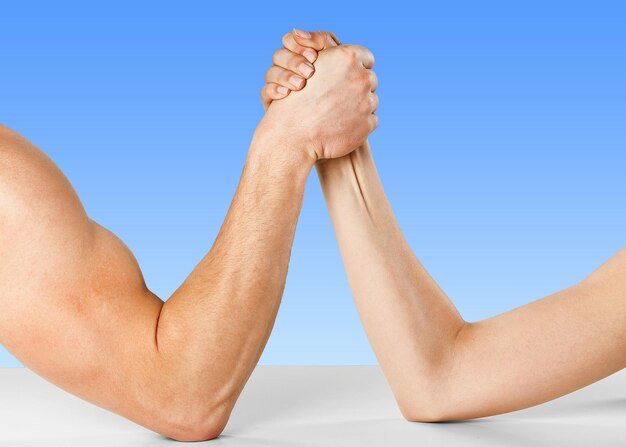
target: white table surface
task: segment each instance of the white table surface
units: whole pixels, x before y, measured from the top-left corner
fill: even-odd
[[[257,368],[243,394],[223,435],[218,439],[205,444],[219,446],[484,446],[626,446],[626,370],[573,394],[537,407],[515,413],[473,421],[435,424],[409,423],[402,419],[379,368],[372,366],[332,367],[262,366]],[[42,380],[30,371],[20,368],[0,369],[0,446],[22,447],[31,446],[142,446],[179,445],[117,416],[73,397]]]

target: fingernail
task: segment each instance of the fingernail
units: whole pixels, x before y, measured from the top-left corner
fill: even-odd
[[[289,91],[289,89],[283,86],[278,86],[277,88],[277,92],[283,95],[286,95]]]
[[[299,71],[306,77],[304,78],[309,78],[313,72],[314,71],[311,67],[304,63],[301,63],[298,67]]]
[[[313,63],[316,59],[316,54],[314,51],[310,50],[306,50],[303,52],[303,56],[310,62]]]
[[[303,79],[297,76],[294,75],[289,78],[289,82],[297,88],[300,88],[303,82]]]
[[[309,39],[311,38],[311,34],[305,31],[297,29],[294,28],[293,31],[296,35],[302,38]]]

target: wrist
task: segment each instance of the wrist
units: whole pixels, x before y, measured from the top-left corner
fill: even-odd
[[[368,141],[347,155],[339,158],[327,159],[319,159],[315,164],[316,169],[322,173],[345,170],[352,171],[357,167],[371,159],[371,150]]]
[[[283,127],[278,121],[271,121],[264,118],[255,131],[248,155],[248,162],[258,166],[262,166],[272,171],[293,174],[301,174],[306,178],[315,164],[316,160],[315,153],[309,150],[310,145],[293,130],[288,127]]]
[[[318,159],[314,142],[301,127],[284,119],[276,114],[272,113],[270,108],[257,127],[254,137],[253,142],[257,142],[267,150],[275,152],[271,158],[281,159],[288,163],[294,163],[307,166],[310,171]]]

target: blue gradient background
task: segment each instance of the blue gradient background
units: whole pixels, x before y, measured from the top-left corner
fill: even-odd
[[[48,153],[71,180],[92,217],[119,235],[136,254],[150,287],[161,296],[168,296],[209,248],[226,212],[240,174],[251,135],[262,114],[258,97],[263,75],[283,33],[294,27],[334,30],[344,42],[360,43],[374,50],[380,82],[380,128],[371,138],[381,177],[411,246],[468,320],[483,319],[561,289],[583,278],[626,243],[625,169],[626,153],[626,2],[616,1],[564,1],[314,2],[305,7],[274,3],[148,2],[23,2],[2,2],[0,34],[0,122],[16,129]],[[311,177],[297,234],[283,304],[262,361],[266,364],[367,364],[376,362],[354,307],[316,175]],[[19,364],[0,349],[0,367]]]

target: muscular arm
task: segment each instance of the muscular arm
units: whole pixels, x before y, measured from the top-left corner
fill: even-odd
[[[498,316],[476,323],[465,323],[454,306],[416,258],[407,244],[393,214],[376,171],[370,148],[366,145],[343,159],[318,163],[318,172],[332,219],[349,280],[366,332],[405,416],[416,421],[433,421],[481,417],[520,409],[550,400],[594,382],[626,366],[626,249],[622,251],[584,281],[568,289]]]
[[[0,341],[29,368],[72,393],[177,440],[196,441],[215,437],[222,431],[237,398],[256,363],[270,333],[283,290],[291,246],[307,177],[316,159],[343,156],[363,142],[375,126],[369,72],[374,58],[363,47],[349,46],[325,54],[316,61],[317,76],[307,89],[271,107],[254,134],[239,186],[213,248],[165,304],[147,289],[137,264],[129,250],[115,236],[89,219],[66,178],[43,153],[13,132],[0,128]]]
[[[147,290],[133,256],[113,234],[89,220],[67,181],[45,156],[14,133],[3,132],[0,163],[3,180],[2,210],[6,210],[2,224],[2,266],[0,270],[0,300],[3,310],[0,320],[0,339],[24,364],[56,384],[85,399],[116,412],[165,435],[182,440],[208,439],[219,435],[246,380],[256,364],[272,328],[284,286],[291,245],[308,174],[312,166],[312,159],[296,156],[305,152],[268,131],[264,122],[255,135],[237,192],[213,248],[166,304]]]

